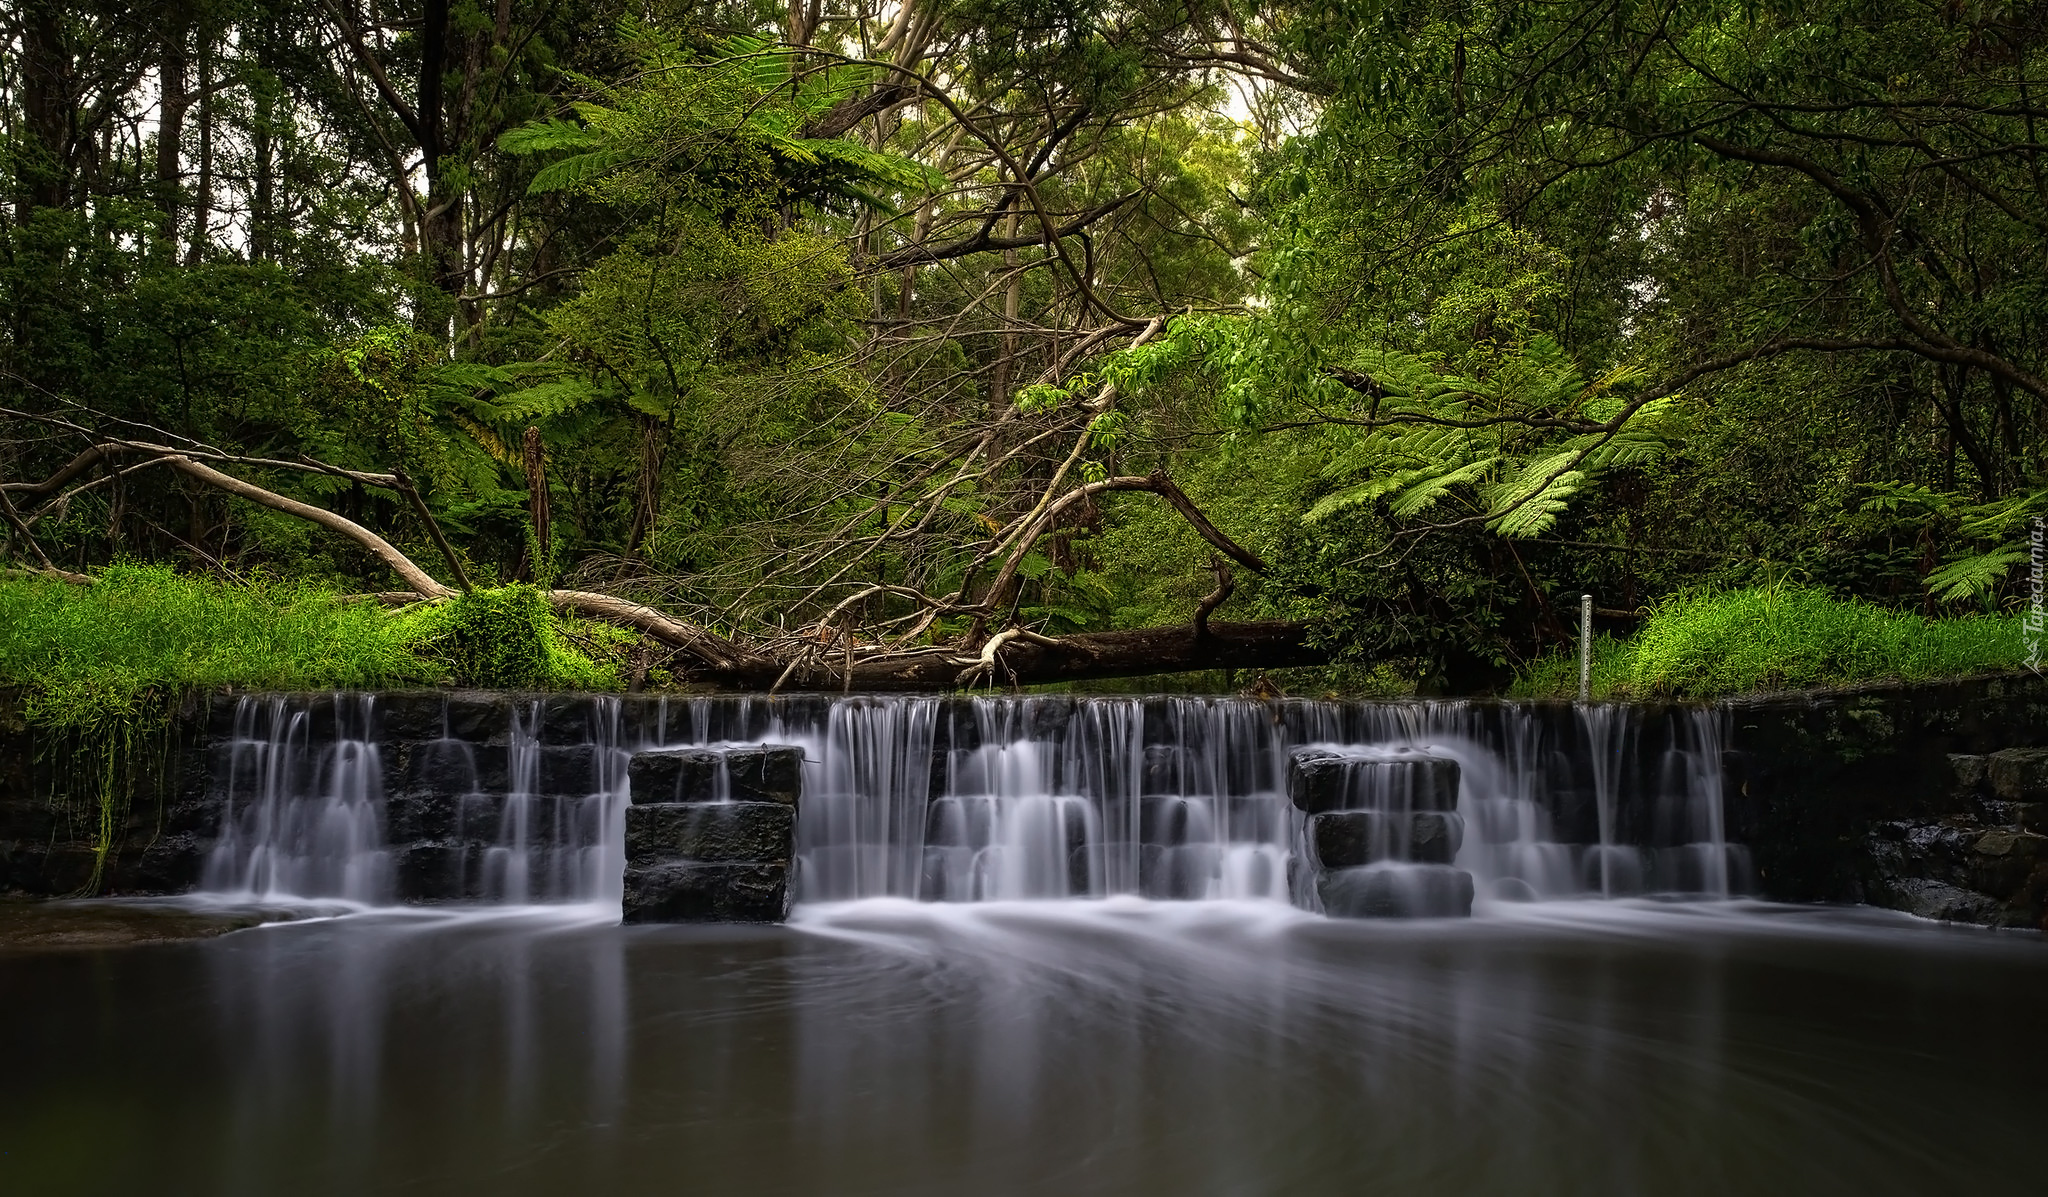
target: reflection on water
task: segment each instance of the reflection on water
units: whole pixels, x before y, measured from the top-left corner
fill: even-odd
[[[795,928],[617,928],[611,911],[375,912],[159,948],[14,956],[0,963],[0,1189],[10,1193],[590,1193],[618,1187],[747,1194],[1665,1194],[2034,1191],[2048,1084],[2048,941],[1950,931],[1874,915],[1729,906],[1535,905],[1462,925],[1325,922],[1278,905],[1125,901],[954,907],[883,901],[804,909]]]

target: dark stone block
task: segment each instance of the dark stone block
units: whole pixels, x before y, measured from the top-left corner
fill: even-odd
[[[1460,769],[1454,760],[1405,749],[1340,752],[1323,749],[1299,749],[1290,755],[1287,776],[1289,797],[1297,807],[1312,814],[1345,809],[1452,810],[1456,807]]]
[[[1474,894],[1473,878],[1469,872],[1441,865],[1382,865],[1325,872],[1317,878],[1317,888],[1327,914],[1337,918],[1360,918],[1469,917]]]
[[[2027,802],[2048,800],[2048,748],[2003,749],[1987,757],[1986,777],[1992,792],[2002,799]]]
[[[1463,820],[1456,814],[1444,812],[1422,812],[1411,815],[1376,811],[1342,811],[1319,814],[1311,818],[1309,836],[1319,863],[1326,869],[1357,867],[1388,860],[1432,864],[1450,864],[1463,842]]]
[[[1068,854],[1067,892],[1071,897],[1094,896],[1096,876],[1100,866],[1101,848],[1084,845],[1070,848]]]
[[[1409,859],[1419,862],[1442,864],[1450,864],[1462,846],[1464,827],[1462,818],[1455,813],[1443,812],[1422,812],[1411,817],[1409,843]]]
[[[779,923],[786,920],[790,906],[789,867],[778,864],[665,864],[626,869],[622,914],[624,923],[676,923],[701,922]]]
[[[1396,857],[1407,838],[1404,816],[1379,811],[1329,811],[1312,816],[1309,822],[1309,840],[1316,860],[1325,870],[1357,867]]]
[[[597,721],[602,715],[599,709],[600,699],[581,695],[565,697],[555,696],[543,699],[539,729],[539,739],[543,744],[568,746],[590,743],[595,739]]]
[[[747,802],[714,804],[694,803],[631,806],[625,813],[625,854],[629,865],[647,865],[668,861],[786,863],[792,859],[795,821],[794,807],[778,803]]]
[[[1284,837],[1287,820],[1293,813],[1292,805],[1276,794],[1232,797],[1225,800],[1226,820],[1225,839],[1243,842],[1270,842]]]
[[[502,784],[495,787],[484,785],[477,749],[467,742],[451,739],[436,739],[412,744],[404,755],[405,763],[403,788],[459,794],[491,788],[502,789]],[[396,761],[399,754],[390,754],[391,760]]]
[[[230,738],[235,734],[238,715],[242,701],[239,697],[223,694],[215,694],[208,697],[204,715],[203,734],[207,740],[218,740]]]
[[[1881,905],[1929,919],[1995,925],[2001,922],[2003,913],[1997,901],[1985,895],[1940,881],[1907,877],[1884,882],[1872,896]]]
[[[579,796],[595,792],[599,781],[594,747],[586,744],[563,747],[548,746],[540,749],[535,792],[542,794]]]
[[[454,833],[457,825],[461,795],[437,790],[402,790],[385,794],[383,808],[383,823],[388,841],[395,844],[413,840],[437,838]]]
[[[1954,787],[1951,793],[1957,797],[1970,797],[1980,795],[1986,788],[1989,759],[1981,755],[1949,754],[1947,758],[1954,775]]]
[[[697,747],[649,750],[635,753],[628,766],[629,787],[634,804],[731,801],[795,803],[801,786],[802,749],[792,746],[766,745],[758,747],[719,749]]]
[[[1139,849],[1139,891],[1144,897],[1169,900],[1198,900],[1207,896],[1210,882],[1215,877],[1218,866],[1218,849],[1214,844],[1172,845],[1145,844]]]
[[[479,858],[469,846],[459,843],[413,843],[395,847],[392,852],[395,895],[402,902],[425,902],[473,899],[482,896],[475,875]]]
[[[494,840],[502,829],[506,799],[502,794],[473,793],[460,796],[456,799],[454,833],[457,837],[468,838],[481,837],[486,840]]]
[[[448,701],[445,695],[435,692],[402,692],[380,696],[376,705],[381,739],[387,743],[427,741],[443,737]]]
[[[982,848],[988,846],[992,837],[995,806],[995,799],[969,796],[932,799],[927,808],[925,842],[931,846],[945,848],[955,847]]]
[[[759,748],[738,749],[727,753],[726,763],[730,796],[735,801],[765,801],[792,804],[796,802],[801,788],[803,753],[797,746],[765,745]]]
[[[157,839],[140,853],[134,867],[121,878],[122,888],[132,892],[158,894],[177,893],[196,889],[201,881],[206,853],[210,845],[208,840],[196,835],[166,835]]]
[[[1153,794],[1141,798],[1139,840],[1144,843],[1170,846],[1193,842],[1212,842],[1218,838],[1214,818],[1215,799],[1197,796],[1186,797],[1170,794]]]
[[[629,792],[634,805],[715,800],[719,772],[724,768],[723,753],[714,749],[698,748],[653,749],[635,753],[628,766]]]
[[[207,751],[209,762],[209,788],[214,795],[224,798],[231,794],[238,803],[245,803],[256,796],[271,773],[270,748],[264,742],[249,740],[224,740],[214,742]],[[297,771],[295,762],[278,762],[280,772],[289,774]]]
[[[1181,792],[1184,783],[1186,750],[1178,745],[1164,744],[1153,744],[1145,747],[1142,780],[1142,787],[1145,792],[1171,794]]]
[[[445,696],[442,727],[433,733],[436,737],[443,736],[477,744],[496,739],[502,740],[510,731],[511,705],[504,696],[485,692],[460,692]]]

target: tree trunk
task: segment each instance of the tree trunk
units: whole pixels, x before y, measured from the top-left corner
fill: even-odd
[[[968,685],[1002,687],[1217,669],[1271,669],[1328,663],[1328,651],[1308,645],[1306,625],[1294,623],[1210,623],[1205,632],[1192,625],[1074,634],[1050,641],[1017,639],[1001,645],[991,670],[963,679],[975,669],[972,660],[948,651],[933,649],[855,658],[849,670],[835,653],[825,653],[789,672],[783,689],[846,691],[943,691]],[[681,673],[689,679],[737,689],[765,689],[776,685],[787,668],[787,660],[758,657],[734,661],[724,669],[700,663],[684,666]]]
[[[465,289],[462,206],[463,194],[452,186],[444,163],[451,150],[444,79],[451,63],[449,6],[446,0],[426,0],[421,28],[421,63],[418,84],[418,132],[427,194],[419,230],[420,248],[433,285],[456,306]],[[445,337],[449,334],[448,318],[457,312],[421,313],[421,330]]]
[[[159,225],[159,237],[175,257],[179,236],[177,212],[181,201],[183,121],[189,101],[187,76],[189,59],[187,43],[190,24],[188,7],[181,3],[171,5],[164,18],[159,61],[159,121],[156,168],[158,200],[162,213]]]
[[[198,127],[199,145],[198,175],[193,204],[193,226],[186,264],[197,264],[211,243],[210,228],[213,212],[214,157],[213,152],[213,29],[201,29],[198,51]]]
[[[61,22],[62,6],[52,0],[29,0],[22,26],[22,51],[20,66],[23,123],[31,136],[18,148],[16,222],[26,224],[35,209],[63,207],[66,199],[75,106],[74,73]]]
[[[276,181],[281,175],[277,134],[280,96],[274,73],[278,32],[274,18],[265,17],[257,28],[258,42],[256,56],[261,83],[254,89],[254,108],[251,134],[254,159],[249,239],[249,256],[252,261],[267,260],[275,256],[277,246],[275,232],[279,199],[276,193]]]

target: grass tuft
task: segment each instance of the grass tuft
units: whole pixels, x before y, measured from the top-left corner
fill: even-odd
[[[1595,638],[1591,689],[1597,698],[1709,698],[1751,692],[1827,687],[1874,680],[1917,680],[2023,668],[2028,654],[2019,617],[1981,616],[1937,621],[1835,597],[1811,588],[1687,592],[1663,601],[1631,639]],[[1535,661],[1510,692],[1519,697],[1571,697],[1577,693],[1577,656],[1566,652]]]
[[[537,590],[511,587],[396,613],[319,588],[274,580],[236,587],[151,566],[115,565],[88,588],[42,578],[0,579],[0,685],[21,692],[26,718],[45,727],[76,728],[138,717],[184,689],[223,686],[269,690],[356,688],[450,682],[481,686],[606,689],[618,686],[617,668],[593,660],[566,642]]]

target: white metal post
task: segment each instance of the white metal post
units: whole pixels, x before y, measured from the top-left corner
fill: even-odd
[[[1592,643],[1593,596],[1589,593],[1581,595],[1580,614],[1580,660],[1578,702],[1585,703],[1590,700],[1590,674]]]

